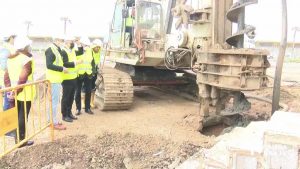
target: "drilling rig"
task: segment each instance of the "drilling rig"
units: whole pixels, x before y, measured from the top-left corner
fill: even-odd
[[[133,86],[166,85],[179,86],[183,88],[191,83],[195,83],[197,88],[195,95],[199,97],[199,131],[208,126],[217,124],[237,114],[243,113],[251,108],[251,104],[246,98],[242,91],[258,90],[265,86],[267,81],[266,70],[269,65],[267,58],[268,52],[264,50],[244,49],[244,37],[255,38],[255,27],[245,24],[245,10],[246,6],[257,3],[257,0],[240,0],[234,3],[230,0],[191,0],[188,4],[186,0],[172,0],[168,1],[152,0],[117,0],[111,27],[108,46],[105,52],[106,59],[115,63],[114,68],[106,68],[99,70],[97,84],[101,110],[129,109],[132,104],[134,91]],[[134,18],[134,23],[129,30],[127,26],[128,17]],[[237,33],[232,33],[232,23],[237,24]],[[227,104],[232,99],[231,107]]]

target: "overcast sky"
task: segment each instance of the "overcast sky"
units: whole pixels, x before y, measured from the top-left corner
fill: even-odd
[[[0,23],[1,21],[0,31],[11,31],[26,32],[26,28],[24,24],[24,20],[31,20],[33,24],[30,29],[30,33],[33,35],[50,35],[53,33],[63,33],[63,22],[59,19],[65,15],[71,19],[72,23],[68,25],[68,32],[77,35],[104,35],[108,30],[108,26],[113,14],[114,0],[41,0],[0,0]]]
[[[59,18],[63,16],[68,16],[72,21],[72,23],[68,25],[68,32],[74,35],[103,36],[107,34],[108,30],[108,26],[113,14],[114,4],[115,0],[0,0],[0,34],[8,31],[21,32],[25,33],[26,29],[24,23],[25,20],[31,20],[33,24],[30,29],[30,35],[50,35],[54,33],[63,33],[63,23]],[[281,34],[281,0],[259,0],[259,4],[250,6],[246,8],[246,23],[256,26],[257,30],[257,40],[271,40],[279,41]],[[293,32],[291,31],[291,27],[300,26],[300,0],[287,0],[289,13],[289,40],[292,41]],[[300,41],[300,31],[297,36],[297,41]]]

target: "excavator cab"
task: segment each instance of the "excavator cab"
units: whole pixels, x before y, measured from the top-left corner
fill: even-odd
[[[117,0],[115,7],[113,20],[112,21],[110,33],[111,38],[110,43],[111,48],[119,49],[122,48],[135,48],[139,45],[136,43],[147,40],[148,41],[161,41],[163,37],[163,17],[162,6],[160,1],[156,1],[150,0],[152,1],[142,0]]]
[[[160,40],[161,38],[162,32],[163,30],[162,9],[161,5],[158,3],[149,2],[145,1],[140,1],[140,2],[137,7],[137,24],[136,22],[137,30],[136,34],[140,33],[141,38],[144,39],[153,39]]]

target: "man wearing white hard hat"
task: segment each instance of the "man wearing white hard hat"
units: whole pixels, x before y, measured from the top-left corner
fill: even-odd
[[[62,49],[63,66],[67,68],[68,71],[63,75],[63,80],[62,84],[63,92],[61,104],[61,111],[63,115],[63,120],[67,122],[73,122],[73,120],[77,120],[77,117],[74,116],[72,112],[72,105],[73,105],[76,88],[77,82],[77,65],[81,63],[82,63],[82,61],[76,59],[76,56],[82,54],[82,52],[76,51],[74,48],[74,42],[75,38],[71,36],[66,36],[65,39],[64,46]]]
[[[94,108],[95,108],[94,100],[96,88],[95,83],[97,79],[97,77],[100,61],[100,57],[101,51],[103,44],[101,40],[99,39],[95,39],[92,44],[91,49],[92,47],[92,55],[95,62],[95,69],[93,69],[93,80],[92,85],[91,102],[91,107]]]
[[[5,87],[13,87],[24,84],[33,82],[33,63],[31,51],[31,43],[33,42],[26,37],[22,37],[18,36],[15,40],[14,48],[19,52],[18,56],[14,57],[9,57],[7,61],[7,65],[8,71],[5,75]],[[12,100],[15,99],[17,100],[18,119],[19,123],[19,135],[20,141],[24,140],[26,131],[25,120],[28,116],[30,111],[32,102],[35,96],[35,87],[27,86],[28,87],[21,88],[16,91],[16,93],[10,93],[8,98]],[[28,146],[33,144],[33,141],[29,141],[20,146]],[[25,117],[25,112],[26,114],[27,117]]]
[[[92,51],[90,47],[91,43],[88,37],[84,37],[80,39],[80,43],[81,47],[79,47],[79,49],[83,49],[84,53],[82,55],[78,56],[77,57],[78,60],[82,60],[83,62],[82,63],[77,65],[78,73],[77,84],[77,88],[75,96],[76,106],[77,110],[77,114],[75,115],[80,115],[81,113],[81,92],[82,86],[84,87],[85,95],[84,101],[85,105],[85,112],[89,114],[94,114],[91,110],[91,104],[90,106],[93,76],[93,70],[95,67],[95,62],[92,55]]]
[[[61,84],[63,80],[63,74],[67,72],[67,67],[66,69],[63,65],[62,52],[61,48],[63,45],[64,40],[64,36],[62,35],[54,35],[53,38],[53,42],[45,52],[46,60],[46,68],[47,66],[46,73],[46,79],[50,81],[51,85],[52,103],[52,114],[53,112],[52,118],[53,116],[54,129],[59,130],[65,130],[66,128],[63,124],[59,122],[57,118],[58,106],[60,98],[61,88]]]

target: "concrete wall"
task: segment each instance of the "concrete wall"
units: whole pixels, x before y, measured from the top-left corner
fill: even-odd
[[[33,42],[32,43],[32,49],[35,51],[44,51],[48,48],[51,43],[51,38],[31,38]]]

